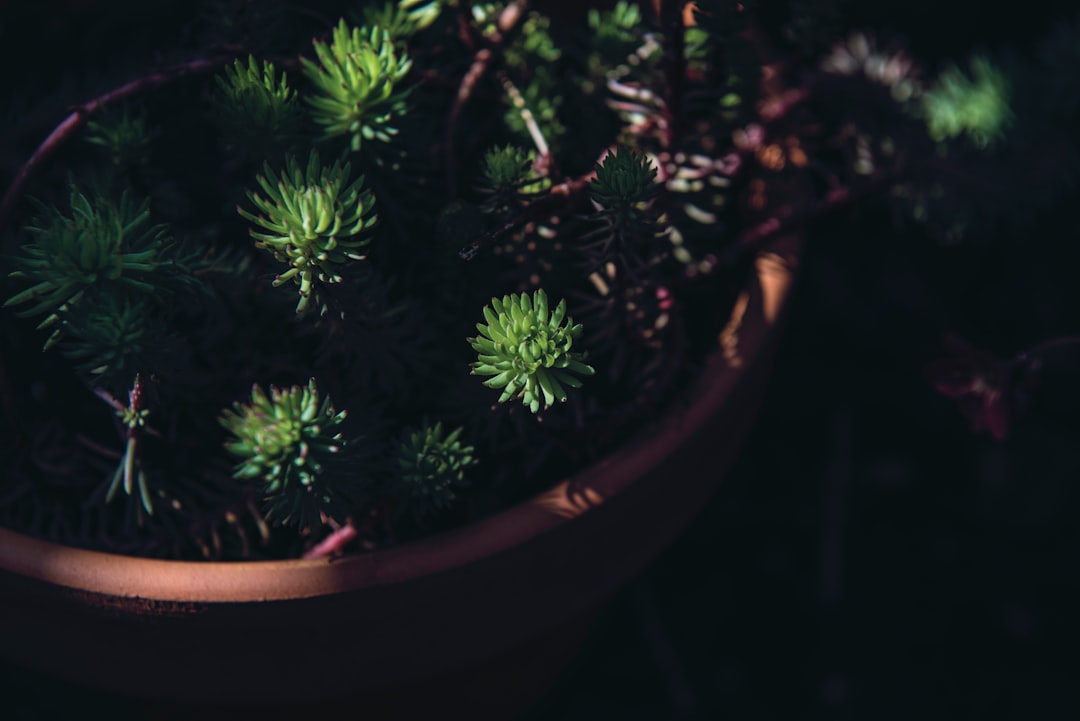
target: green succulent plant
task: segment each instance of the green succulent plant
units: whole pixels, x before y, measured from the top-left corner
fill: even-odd
[[[137,491],[141,507],[137,514],[140,524],[145,518],[143,513],[153,516],[154,506],[148,476],[141,461],[140,440],[144,428],[150,415],[150,410],[145,407],[144,387],[140,376],[136,374],[128,396],[129,400],[126,406],[113,401],[117,406],[115,414],[124,429],[125,439],[125,449],[112,475],[111,480],[105,494],[106,503],[111,502],[122,488],[126,497],[132,498]]]
[[[167,290],[172,284],[168,277],[177,269],[168,253],[172,241],[164,225],[151,225],[148,200],[137,204],[126,191],[117,203],[101,197],[90,199],[72,185],[70,192],[70,216],[55,208],[45,208],[44,216],[25,228],[32,240],[23,247],[12,277],[30,283],[29,287],[9,298],[3,306],[23,306],[18,313],[25,317],[45,316],[39,327],[57,326],[63,312],[81,301],[89,290],[109,286],[124,292],[129,291],[150,295]],[[59,326],[45,344],[49,348],[61,338]]]
[[[626,57],[640,40],[643,17],[640,7],[636,4],[621,0],[610,10],[590,9],[588,15],[588,25],[594,36],[592,41],[598,46],[620,61]]]
[[[562,299],[553,311],[549,311],[547,295],[542,288],[532,294],[514,294],[494,299],[482,310],[487,324],[477,324],[478,336],[467,340],[478,353],[478,361],[472,364],[472,373],[489,377],[483,385],[502,390],[499,403],[518,397],[534,414],[568,398],[565,387],[581,388],[580,377],[594,376],[595,370],[584,362],[586,354],[571,350],[583,328],[566,315],[566,301]]]
[[[395,40],[407,38],[431,26],[439,16],[443,8],[444,0],[392,0],[380,6],[374,5],[367,5],[362,8],[363,25],[383,27]]]
[[[110,294],[95,294],[92,302],[76,304],[63,312],[64,339],[58,349],[74,363],[76,368],[111,392],[118,392],[120,388],[129,384],[136,373],[155,374],[180,365],[183,357],[182,345],[148,309],[144,303]]]
[[[271,385],[269,395],[258,385],[253,387],[250,402],[236,403],[221,414],[220,423],[231,436],[225,445],[227,451],[241,460],[233,472],[237,479],[255,481],[263,500],[266,517],[271,523],[309,528],[320,525],[322,515],[343,523],[352,511],[353,494],[358,482],[357,473],[340,462],[347,445],[340,428],[346,417],[346,411],[336,412],[329,398],[322,399],[313,378],[306,386],[293,386],[284,390]]]
[[[634,214],[646,203],[659,193],[660,185],[656,183],[657,171],[646,156],[623,146],[619,146],[605,157],[596,168],[596,178],[590,183],[590,192],[592,199],[606,211],[615,214]]]
[[[113,165],[120,167],[145,163],[150,146],[157,133],[149,127],[146,111],[134,111],[126,105],[119,109],[109,109],[87,122],[87,129],[86,141],[101,148],[110,158]]]
[[[511,145],[490,149],[484,156],[482,173],[485,186],[493,193],[515,191],[527,182],[532,160],[528,151]]]
[[[320,553],[353,534],[363,549],[380,548],[465,519],[455,502],[486,513],[530,496],[633,438],[719,354],[730,360],[728,312],[742,313],[741,282],[762,253],[784,252],[771,241],[871,195],[902,194],[937,228],[974,228],[1034,203],[1031,179],[1051,177],[1036,202],[1048,204],[1076,187],[1077,26],[1056,37],[1050,57],[1024,71],[1022,58],[946,71],[932,88],[909,56],[856,33],[836,46],[837,32],[817,33],[822,12],[792,0],[784,72],[775,72],[769,41],[785,36],[752,2],[620,2],[553,23],[536,3],[501,0],[400,0],[321,4],[207,0],[190,33],[152,33],[178,63],[131,76],[85,103],[26,156],[0,206],[0,265],[5,276],[0,379],[13,390],[0,406],[0,441],[12,468],[0,480],[0,526],[113,552],[230,559]],[[77,98],[55,96],[32,109],[15,101],[0,120],[19,158],[37,121]],[[27,192],[60,203],[19,229]],[[41,97],[35,74],[12,74],[30,99]],[[351,22],[321,14],[348,4]],[[151,145],[150,117],[167,141]],[[66,171],[80,183],[67,202]],[[41,360],[39,334],[56,350]]]
[[[922,111],[932,138],[939,141],[967,135],[976,147],[985,148],[1003,136],[1013,117],[1009,104],[1009,88],[1006,76],[985,57],[974,57],[970,64],[970,77],[954,65],[943,72],[937,84],[922,95]]]
[[[315,296],[317,283],[336,283],[342,280],[341,269],[349,260],[363,260],[362,250],[371,242],[370,231],[377,221],[374,196],[364,186],[364,176],[350,182],[351,165],[339,159],[329,167],[322,165],[317,151],[312,150],[305,170],[293,156],[287,156],[284,171],[278,175],[267,164],[257,181],[264,194],[248,192],[248,197],[256,212],[238,206],[238,213],[261,229],[250,232],[258,248],[268,250],[279,261],[290,264],[290,268],[275,279],[274,284],[278,286],[292,279],[299,287],[300,298],[296,309],[298,314],[307,309]]]
[[[278,74],[273,63],[249,56],[246,63],[238,59],[216,77],[216,88],[211,100],[212,109],[211,116],[222,132],[229,147],[240,148],[250,155],[266,155],[278,149],[286,151],[297,142],[303,128],[304,116],[295,90],[290,87],[285,73]]]
[[[301,57],[303,70],[318,92],[307,99],[313,111],[315,121],[324,127],[324,138],[347,136],[353,151],[358,151],[365,141],[389,142],[397,132],[392,122],[406,112],[406,100],[411,89],[400,87],[412,65],[411,61],[395,43],[391,33],[381,26],[349,28],[342,19],[334,30],[330,44],[315,40],[314,47],[318,62]]]
[[[519,205],[524,196],[538,192],[550,184],[546,179],[538,177],[532,169],[536,153],[509,144],[505,146],[492,148],[486,153],[483,159],[479,191],[486,196],[482,206],[487,213],[504,214],[512,210]]]
[[[468,485],[467,470],[478,463],[472,446],[465,445],[461,440],[463,427],[446,433],[441,422],[433,424],[425,422],[420,428],[404,430],[397,452],[394,487],[401,511],[420,519],[445,510],[455,501],[459,492]]]

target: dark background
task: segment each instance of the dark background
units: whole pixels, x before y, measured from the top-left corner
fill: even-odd
[[[957,329],[1005,355],[1058,333],[1080,332],[1076,285],[1060,288],[1061,268],[1076,274],[1080,243],[1068,208],[1043,217],[1023,235],[941,249],[927,239],[885,229],[873,211],[815,225],[767,398],[744,454],[711,504],[677,543],[606,607],[579,656],[528,721],[603,719],[1080,719],[1077,607],[1079,601],[1080,442],[1075,387],[1050,384],[1041,392],[1065,401],[1035,410],[1005,443],[969,433],[964,417],[925,382],[921,366],[940,354],[940,332]],[[962,58],[973,48],[1028,43],[1075,3],[1013,5],[995,10],[972,1],[846,4],[846,23],[897,30],[926,58]],[[143,717],[139,704],[60,684],[0,664],[0,719],[15,721],[107,716],[119,721]],[[17,61],[37,31],[61,41],[92,4],[0,2],[1,91],[28,83],[16,70],[56,78],[56,69]],[[126,48],[135,57],[151,56],[155,38],[142,36]],[[153,4],[116,3],[131,10],[135,25]],[[1014,309],[1004,321],[995,309],[1003,295]],[[772,19],[781,19],[787,4],[769,3]]]

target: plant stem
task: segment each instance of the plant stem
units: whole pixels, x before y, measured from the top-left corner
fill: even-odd
[[[351,541],[357,537],[358,532],[351,522],[347,522],[333,531],[324,539],[303,554],[302,558],[311,559],[331,556],[337,554]]]
[[[468,70],[462,78],[447,120],[445,135],[446,158],[445,165],[446,182],[450,199],[457,198],[456,182],[457,162],[455,139],[457,127],[464,108],[480,83],[489,70],[495,57],[495,50],[505,43],[511,32],[515,29],[526,12],[528,5],[527,0],[517,0],[508,5],[500,14],[496,24],[497,32],[488,39],[488,44],[478,49]]]
[[[456,131],[460,116],[464,107],[482,78],[486,73],[493,57],[492,51],[488,48],[482,48],[476,52],[473,63],[462,78],[452,107],[447,120],[445,148],[446,152],[445,171],[448,191],[451,198],[457,197],[456,180],[457,161],[455,149],[455,141]]]
[[[539,160],[550,155],[550,149],[535,118],[527,106],[524,98],[516,86],[504,72],[499,72],[499,78],[514,107],[518,110],[523,121],[537,150]]]
[[[167,84],[184,77],[213,71],[232,60],[233,55],[216,58],[197,59],[142,76],[76,107],[44,140],[19,170],[0,203],[0,231],[5,227],[27,184],[38,169],[44,163],[101,108],[111,103]]]

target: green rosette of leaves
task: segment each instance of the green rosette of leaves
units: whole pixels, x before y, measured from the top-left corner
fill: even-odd
[[[359,151],[364,141],[389,142],[397,132],[392,121],[407,112],[406,99],[410,90],[399,87],[411,67],[411,61],[395,43],[392,34],[381,26],[349,28],[342,19],[333,32],[330,44],[315,40],[314,47],[318,62],[301,57],[304,72],[318,92],[308,98],[315,121],[324,127],[324,139],[348,135],[352,151]]]
[[[447,433],[440,421],[432,425],[426,421],[419,429],[408,429],[403,433],[396,457],[396,481],[394,490],[402,511],[410,513],[418,519],[443,511],[451,506],[460,491],[468,486],[467,470],[478,463],[473,448],[460,441],[463,431],[460,427]]]
[[[302,169],[294,157],[287,157],[285,170],[279,175],[267,165],[257,181],[264,194],[248,191],[248,197],[257,212],[238,207],[239,214],[260,228],[250,232],[258,248],[269,250],[278,261],[289,263],[290,268],[276,277],[274,286],[293,280],[299,287],[300,298],[296,309],[299,314],[309,307],[318,283],[331,284],[341,282],[340,270],[348,261],[364,259],[362,251],[370,242],[370,231],[377,221],[374,196],[365,188],[363,175],[349,183],[350,165],[339,160],[329,167],[322,165],[317,151],[312,150],[306,170]]]
[[[518,398],[534,413],[568,399],[566,387],[576,389],[582,386],[580,378],[594,375],[595,369],[584,363],[585,353],[571,351],[575,340],[582,334],[582,326],[566,316],[566,301],[562,299],[553,311],[549,310],[547,295],[542,288],[532,294],[514,294],[494,299],[482,310],[487,324],[476,324],[479,335],[467,340],[478,354],[478,361],[472,364],[472,374],[489,377],[483,385],[502,390],[499,403]]]
[[[250,402],[238,403],[221,414],[220,423],[232,437],[224,444],[227,451],[241,460],[233,472],[237,479],[255,481],[263,499],[266,518],[277,525],[291,525],[305,529],[320,525],[324,516],[343,523],[353,509],[353,492],[357,474],[343,460],[347,442],[339,428],[346,418],[346,411],[335,411],[329,398],[322,398],[312,379],[307,385],[282,389],[272,386],[268,395],[258,384],[253,388]]]

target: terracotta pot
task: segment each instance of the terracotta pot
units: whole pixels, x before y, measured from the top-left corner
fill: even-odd
[[[699,380],[671,403],[667,412],[606,459],[530,500],[470,526],[389,549],[335,559],[213,563],[149,560],[66,547],[0,528],[0,659],[84,686],[181,705],[158,706],[157,717],[215,718],[214,705],[223,704],[220,716],[233,719],[240,704],[262,719],[353,710],[367,718],[415,718],[467,706],[470,718],[508,718],[544,690],[577,647],[595,610],[671,543],[703,507],[737,457],[762,401],[794,277],[802,236],[778,236],[756,259],[718,345]],[[66,124],[82,123],[84,114],[75,113],[49,138],[9,189],[9,201],[18,196],[30,172],[56,150]],[[118,98],[133,91],[127,85],[114,93]],[[162,73],[155,86],[172,80]],[[13,210],[7,201],[0,217]]]
[[[70,548],[0,529],[0,658],[84,685],[126,694],[199,703],[285,702],[351,696],[460,671],[448,685],[465,704],[470,693],[511,690],[516,669],[519,700],[539,692],[551,677],[550,668],[568,658],[580,633],[551,636],[554,629],[583,617],[641,570],[685,528],[710,497],[737,456],[760,405],[789,297],[801,239],[781,237],[758,259],[702,378],[673,403],[669,412],[610,457],[524,503],[460,530],[385,550],[333,559],[222,563],[151,560]],[[412,697],[442,707],[450,698]]]

